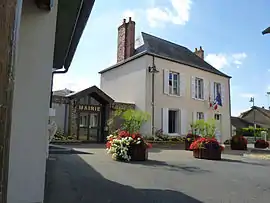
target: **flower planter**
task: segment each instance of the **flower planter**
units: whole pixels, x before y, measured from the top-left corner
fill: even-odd
[[[256,148],[265,149],[269,147],[269,143],[263,140],[259,140],[255,142],[254,147]]]
[[[231,150],[247,150],[247,144],[239,142],[238,143],[232,142],[231,143]]]
[[[221,160],[221,150],[219,149],[215,149],[211,148],[213,149],[194,149],[193,152],[193,156],[196,158],[200,159],[215,160]]]
[[[145,146],[140,144],[141,145],[134,145],[130,146],[130,148],[129,153],[131,157],[131,161],[143,161],[147,160],[148,156],[148,151]]]
[[[192,145],[193,140],[190,140],[190,141],[186,139],[185,142],[185,150],[192,151],[190,148],[191,143]]]

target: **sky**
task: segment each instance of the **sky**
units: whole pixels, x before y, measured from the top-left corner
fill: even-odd
[[[98,72],[116,63],[117,37],[117,28],[122,22],[123,18],[132,17],[136,23],[136,39],[142,31],[176,43],[186,47],[193,51],[197,47],[202,46],[205,52],[205,60],[221,71],[231,76],[231,95],[232,115],[237,116],[242,112],[249,109],[252,105],[249,101],[251,97],[255,97],[255,106],[263,106],[267,108],[270,104],[270,97],[268,98],[266,94],[270,89],[270,34],[262,36],[261,32],[270,25],[270,0],[264,0],[251,1],[243,0],[159,0],[139,0],[135,1],[127,0],[114,0],[114,3],[109,3],[105,0],[96,0],[89,20],[79,44],[69,71],[63,75],[56,75],[54,78],[54,90],[67,88],[72,90],[77,91],[87,88],[93,85],[99,86],[100,77]]]

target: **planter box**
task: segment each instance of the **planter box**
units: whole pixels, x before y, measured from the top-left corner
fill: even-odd
[[[247,145],[243,143],[235,143],[231,142],[231,150],[247,150]]]
[[[192,151],[190,148],[190,144],[191,145],[193,141],[191,140],[192,141],[185,140],[185,150]]]
[[[254,148],[265,149],[268,147],[267,143],[255,143],[254,146]]]
[[[193,150],[193,156],[196,158],[200,159],[217,160],[221,160],[221,150],[219,149],[195,149],[197,150]]]
[[[144,145],[132,145],[130,148],[130,149],[129,153],[131,157],[131,161],[143,161],[147,160],[148,156],[148,151]]]

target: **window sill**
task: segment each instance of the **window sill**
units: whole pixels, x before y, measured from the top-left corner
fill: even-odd
[[[171,97],[179,97],[177,98],[184,97],[182,95],[178,95],[170,94],[164,94]]]
[[[205,99],[193,98],[194,100],[199,101],[205,101]]]
[[[169,136],[180,136],[180,134],[178,133],[168,133]]]

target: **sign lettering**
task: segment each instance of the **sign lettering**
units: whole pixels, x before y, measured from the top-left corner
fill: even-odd
[[[79,111],[85,111],[96,112],[100,112],[101,111],[101,107],[96,105],[79,105],[78,107]]]

